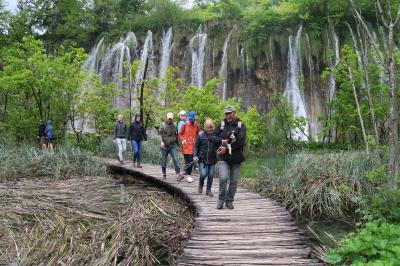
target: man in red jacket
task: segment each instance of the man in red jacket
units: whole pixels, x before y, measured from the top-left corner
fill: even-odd
[[[191,176],[193,165],[193,159],[194,147],[197,136],[200,131],[200,126],[195,120],[195,116],[196,116],[195,112],[191,111],[188,116],[188,120],[183,124],[179,132],[179,137],[181,141],[182,145],[182,151],[184,156],[185,162],[185,174],[189,183],[193,181]]]

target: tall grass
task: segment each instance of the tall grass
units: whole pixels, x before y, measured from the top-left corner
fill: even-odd
[[[368,156],[362,152],[342,152],[338,153],[331,153],[320,155],[305,153],[298,154],[289,159],[284,171],[280,173],[264,167],[262,177],[258,178],[254,186],[256,190],[284,204],[290,212],[299,217],[306,217],[311,219],[332,217],[337,218],[348,218],[352,216],[360,201],[363,194],[372,190],[372,186],[364,176],[366,172],[370,171],[381,164],[380,159],[374,155]]]
[[[17,180],[23,178],[41,178],[64,179],[74,177],[80,177],[88,175],[97,175],[104,174],[106,170],[104,164],[94,158],[88,153],[77,148],[71,147],[58,147],[52,152],[27,145],[25,146],[13,146],[4,144],[0,146],[0,181],[6,181]]]
[[[161,157],[160,144],[158,139],[153,138],[149,138],[147,143],[142,142],[142,148],[141,157],[142,163],[155,164],[159,164]],[[117,146],[113,141],[111,137],[107,138],[101,139],[100,147],[100,151],[99,155],[103,157],[116,158],[117,152]],[[127,150],[124,156],[125,160],[132,160],[132,152],[131,145],[127,144]],[[171,156],[169,156],[168,167],[173,167]],[[183,161],[183,157],[181,153],[178,153],[180,161]]]

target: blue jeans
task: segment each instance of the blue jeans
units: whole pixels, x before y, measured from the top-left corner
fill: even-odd
[[[199,163],[199,168],[200,176],[199,183],[199,187],[203,187],[204,185],[205,178],[208,177],[207,180],[207,190],[211,190],[213,180],[215,171],[215,164],[211,164]]]
[[[174,145],[170,146],[161,148],[161,162],[160,162],[163,174],[166,174],[166,172],[167,158],[169,153],[171,154],[175,170],[176,174],[179,174],[180,172],[180,168],[178,158],[178,154],[177,150],[176,145]]]
[[[134,140],[132,140],[131,143],[132,147],[132,151],[133,161],[136,162],[140,163],[141,161],[141,151],[142,141]]]
[[[219,173],[220,177],[219,192],[219,201],[223,202],[225,201],[229,202],[233,202],[234,201],[234,197],[236,193],[241,164],[229,164],[224,161],[219,161],[218,164]],[[229,186],[227,189],[227,184],[229,180]]]

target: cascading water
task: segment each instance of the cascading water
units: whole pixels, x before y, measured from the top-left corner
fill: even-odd
[[[152,36],[152,32],[148,31],[142,51],[140,59],[140,65],[135,77],[135,86],[140,86],[141,83],[144,77],[145,71],[146,62],[148,59],[148,69],[152,62],[150,62],[152,59],[153,49]]]
[[[159,78],[164,80],[167,74],[167,70],[169,66],[171,52],[172,50],[172,27],[170,27],[167,31],[167,32],[163,31],[163,36],[161,40],[162,44],[162,48],[159,73]],[[164,92],[167,84],[163,81],[162,80],[160,86],[159,97]],[[161,102],[163,102],[163,99],[160,99]]]
[[[240,80],[242,84],[245,84],[246,82],[246,70],[245,53],[244,48],[241,48],[240,51]]]
[[[227,98],[227,54],[228,45],[231,34],[231,32],[230,31],[224,43],[223,49],[223,53],[221,65],[219,72],[219,77],[222,78],[223,78],[223,83],[218,86],[223,100],[226,100]]]
[[[300,91],[300,79],[302,75],[302,70],[300,54],[300,43],[302,31],[302,26],[300,26],[294,40],[292,35],[289,36],[288,68],[287,78],[286,83],[284,95],[286,96],[293,107],[293,112],[296,117],[302,117],[306,118],[307,122],[302,131],[298,128],[294,129],[291,133],[294,138],[298,140],[307,141],[309,133],[308,117],[305,106],[303,98]]]
[[[91,51],[87,59],[84,64],[84,68],[88,70],[90,72],[88,73],[96,74],[98,71],[100,67],[101,62],[99,59],[99,53],[102,49],[104,41],[104,39],[103,37]]]
[[[331,62],[331,67],[334,68],[339,64],[340,56],[340,51],[339,40],[337,35],[333,30],[333,35],[332,33],[334,45],[335,57],[332,63]],[[335,81],[333,73],[331,73],[328,78],[328,100],[331,101],[332,101],[335,96],[336,92],[336,81]]]
[[[198,33],[190,40],[189,45],[189,49],[192,56],[191,79],[191,84],[198,87],[198,88],[202,88],[203,82],[203,74],[205,59],[206,52],[207,34],[205,33]]]

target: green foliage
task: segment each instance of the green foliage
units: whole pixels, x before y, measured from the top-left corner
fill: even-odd
[[[265,117],[262,115],[257,111],[255,106],[253,106],[249,108],[247,112],[242,118],[245,124],[247,129],[246,134],[246,142],[252,146],[258,146],[265,145],[267,140],[266,136],[265,135]]]
[[[374,223],[367,223],[363,229],[347,237],[341,242],[339,247],[335,249],[329,249],[328,252],[327,259],[328,263],[335,265],[351,264],[352,265],[397,265],[400,260],[400,224],[378,223]]]
[[[0,104],[2,112],[0,116],[0,120],[3,128],[18,141],[31,141],[36,137],[37,131],[37,122],[40,120],[44,121],[51,119],[55,127],[57,139],[63,139],[68,119],[73,115],[74,111],[72,107],[77,103],[79,91],[79,87],[84,77],[84,72],[82,69],[82,65],[87,56],[82,49],[72,49],[64,50],[60,47],[60,54],[53,56],[47,56],[43,47],[43,43],[35,39],[31,36],[29,36],[13,46],[6,47],[1,51],[4,56],[3,67],[0,71],[0,95],[1,99]]]
[[[88,117],[91,125],[95,130],[98,137],[103,136],[110,135],[113,129],[113,125],[114,125],[117,114],[117,110],[113,107],[112,102],[113,97],[117,95],[116,89],[114,83],[110,83],[107,85],[102,85],[100,80],[97,76],[93,76],[90,84],[90,88],[85,90],[83,94],[82,99],[79,106],[82,114],[86,114]]]
[[[305,133],[305,127],[307,123],[306,119],[303,117],[297,117],[293,115],[293,108],[286,97],[284,95],[277,93],[272,95],[273,107],[266,117],[267,120],[265,134],[266,142],[272,146],[275,146],[277,150],[282,151],[295,147],[296,145],[293,133],[295,129],[301,132]]]

